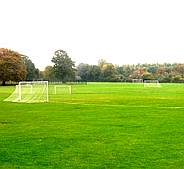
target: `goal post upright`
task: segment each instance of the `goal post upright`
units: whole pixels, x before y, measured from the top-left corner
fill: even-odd
[[[46,102],[50,101],[49,100],[48,93],[49,92],[48,87],[48,81],[46,81]]]
[[[19,83],[18,87],[19,85],[18,89],[19,101],[23,100],[22,99],[22,94],[21,90],[22,92],[21,88],[20,81]]]

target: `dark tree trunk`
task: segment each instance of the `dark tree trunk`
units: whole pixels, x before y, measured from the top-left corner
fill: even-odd
[[[2,86],[5,86],[6,85],[5,81],[2,81]]]

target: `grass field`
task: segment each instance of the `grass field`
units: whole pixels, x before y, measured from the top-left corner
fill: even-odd
[[[49,103],[33,103],[35,104],[21,103],[3,102],[16,88],[12,86],[0,87],[0,168],[27,168],[41,169],[44,168],[65,168],[104,169],[108,168],[135,169],[139,168],[160,169],[184,169],[184,84],[162,84],[162,88],[144,88],[141,84],[121,83],[88,83],[88,85],[72,85],[72,96],[66,93],[54,95],[53,86],[49,86]]]

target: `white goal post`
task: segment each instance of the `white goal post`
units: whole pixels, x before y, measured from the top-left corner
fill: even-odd
[[[144,87],[161,87],[161,86],[158,80],[144,80]]]
[[[48,102],[48,81],[21,81],[16,87],[15,91],[6,99],[3,101],[20,102],[32,103],[35,102]]]
[[[66,88],[67,89],[68,87],[68,92],[71,96],[72,92],[72,90],[71,86],[65,85],[54,85],[54,93],[56,96],[57,92],[57,88]]]

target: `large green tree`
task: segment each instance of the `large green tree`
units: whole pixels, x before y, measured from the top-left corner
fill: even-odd
[[[24,63],[26,67],[27,75],[26,76],[26,80],[37,80],[39,77],[39,70],[35,67],[34,63],[30,60],[28,56],[24,55],[22,55],[23,59],[24,59]]]
[[[100,76],[101,72],[101,70],[99,66],[95,65],[90,65],[82,63],[80,63],[77,68],[77,70],[76,75],[81,77],[82,81],[99,81]]]
[[[104,81],[117,81],[117,76],[116,78],[117,72],[114,65],[110,63],[108,63],[104,65],[101,70],[101,80]]]
[[[54,68],[52,66],[49,66],[45,67],[45,68],[43,72],[44,76],[44,80],[45,79],[49,81],[54,81],[55,79],[54,72]]]
[[[25,68],[24,60],[18,52],[9,49],[1,48],[0,49],[0,81],[2,81],[2,85],[5,85],[5,82],[8,81],[13,81],[17,82],[25,79],[26,77],[26,66]]]
[[[64,82],[68,80],[73,80],[75,77],[75,61],[74,63],[68,55],[66,51],[62,50],[57,50],[54,54],[54,55],[51,61],[54,63],[54,67],[53,65],[55,77],[59,80],[63,81]]]

